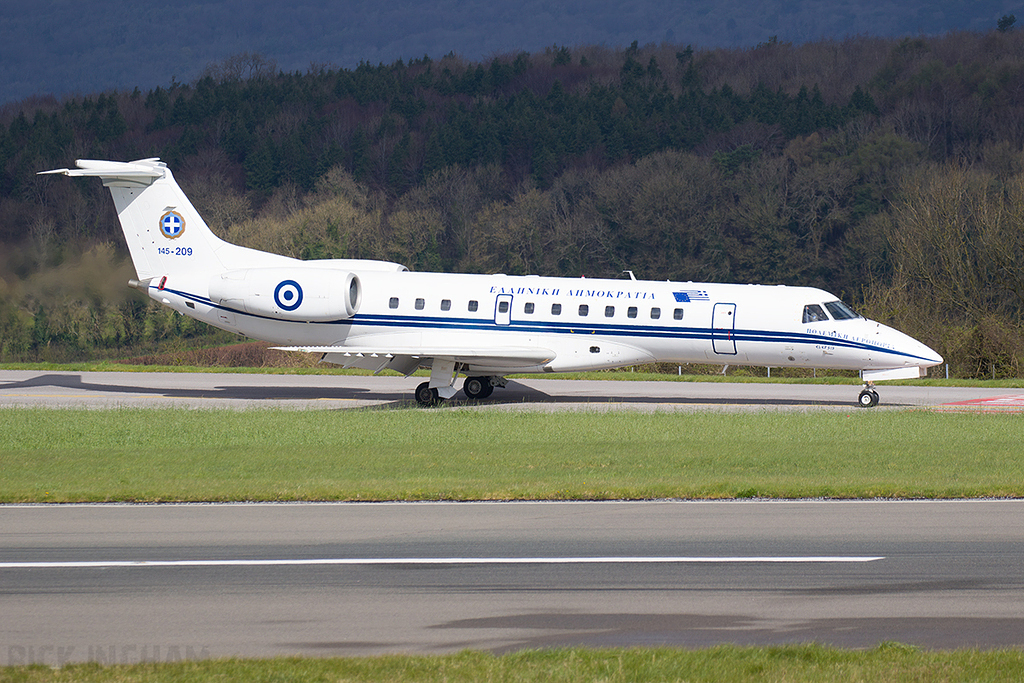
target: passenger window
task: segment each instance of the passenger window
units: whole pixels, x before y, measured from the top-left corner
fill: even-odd
[[[391,297],[389,301],[389,308],[392,309],[397,309],[399,305],[399,301],[398,297]]]
[[[627,314],[628,318],[634,319],[637,317],[638,311],[637,307],[628,307]]]
[[[442,311],[449,311],[451,308],[451,300],[443,299],[441,303],[440,307]]]
[[[614,306],[606,306],[605,311],[605,317],[606,317],[610,318],[614,316],[615,309]]]
[[[586,304],[580,304],[578,311],[578,315],[581,317],[585,317],[589,315],[589,306]]]
[[[423,310],[425,307],[425,300],[422,298],[417,298],[415,301],[415,309],[418,310]]]
[[[682,320],[683,316],[684,310],[680,308],[675,308],[673,314],[674,320]]]
[[[474,300],[470,300],[468,304],[468,311],[471,312],[476,312],[478,309],[478,301]]]
[[[508,313],[510,305],[509,301],[505,300],[499,302],[498,308],[498,312],[503,314]]]
[[[533,314],[535,309],[534,303],[526,303],[524,306],[524,313],[527,314]]]
[[[810,323],[828,320],[827,316],[820,306],[816,304],[809,304],[804,306],[803,317],[803,323]]]
[[[661,312],[659,307],[653,307],[651,310],[650,317],[655,320],[660,319]]]
[[[554,303],[551,307],[551,315],[560,315],[562,307],[560,303]]]

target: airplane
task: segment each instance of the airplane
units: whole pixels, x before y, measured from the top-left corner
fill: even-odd
[[[379,372],[388,368],[408,376],[420,368],[430,369],[429,380],[415,388],[415,401],[427,407],[455,396],[458,376],[466,376],[461,389],[469,399],[485,399],[512,374],[586,371],[655,363],[681,363],[859,370],[864,382],[857,404],[871,408],[880,402],[874,382],[926,376],[926,369],[944,361],[934,350],[895,329],[860,316],[830,292],[810,287],[658,281],[607,279],[412,272],[398,263],[358,259],[300,260],[224,242],[211,231],[175,181],[170,169],[156,157],[131,162],[76,160],[77,167],[39,173],[98,178],[110,190],[137,275],[127,284],[174,310],[224,330],[276,344],[282,350],[320,354],[321,361]]]

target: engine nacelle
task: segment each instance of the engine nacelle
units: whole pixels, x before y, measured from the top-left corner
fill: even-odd
[[[359,278],[355,273],[336,270],[309,268],[276,267],[244,269],[226,272],[212,278],[209,287],[210,299],[216,304],[257,315],[292,321],[327,321],[350,318],[359,310],[362,292]]]

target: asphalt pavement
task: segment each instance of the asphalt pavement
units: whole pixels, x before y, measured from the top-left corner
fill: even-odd
[[[236,656],[316,656],[454,652],[467,648],[504,652],[525,648],[658,645],[701,647],[718,643],[769,644],[817,642],[849,647],[869,647],[888,640],[933,648],[1024,647],[1024,501],[779,501],[661,502],[146,505],[3,506],[0,517],[0,664],[131,661]]]
[[[215,373],[160,373],[0,371],[0,406],[35,406],[59,408],[170,407],[247,409],[258,407],[285,409],[335,409],[414,405],[413,390],[425,377],[326,375],[282,375]],[[858,385],[825,385],[655,381],[607,381],[530,378],[511,380],[505,389],[496,389],[489,399],[470,401],[460,392],[446,406],[480,410],[580,410],[686,411],[703,409],[749,411],[774,410],[846,410],[857,406]],[[938,407],[961,409],[1024,410],[1024,389],[893,386],[878,385],[881,403],[875,410]]]

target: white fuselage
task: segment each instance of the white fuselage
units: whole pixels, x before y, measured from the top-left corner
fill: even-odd
[[[227,330],[282,345],[310,347],[373,347],[381,350],[450,347],[531,347],[551,351],[543,361],[510,359],[465,364],[465,373],[557,372],[607,368],[657,362],[855,369],[925,367],[942,361],[933,350],[897,330],[863,318],[803,320],[805,306],[815,304],[821,307],[837,298],[820,289],[801,287],[510,276],[372,271],[356,271],[362,291],[358,309],[351,317],[319,322],[284,320],[212,301],[204,282],[169,283],[162,291],[152,282],[149,294],[172,308]],[[291,262],[295,280],[301,283],[303,270],[315,262]],[[338,271],[340,280],[350,271]]]

